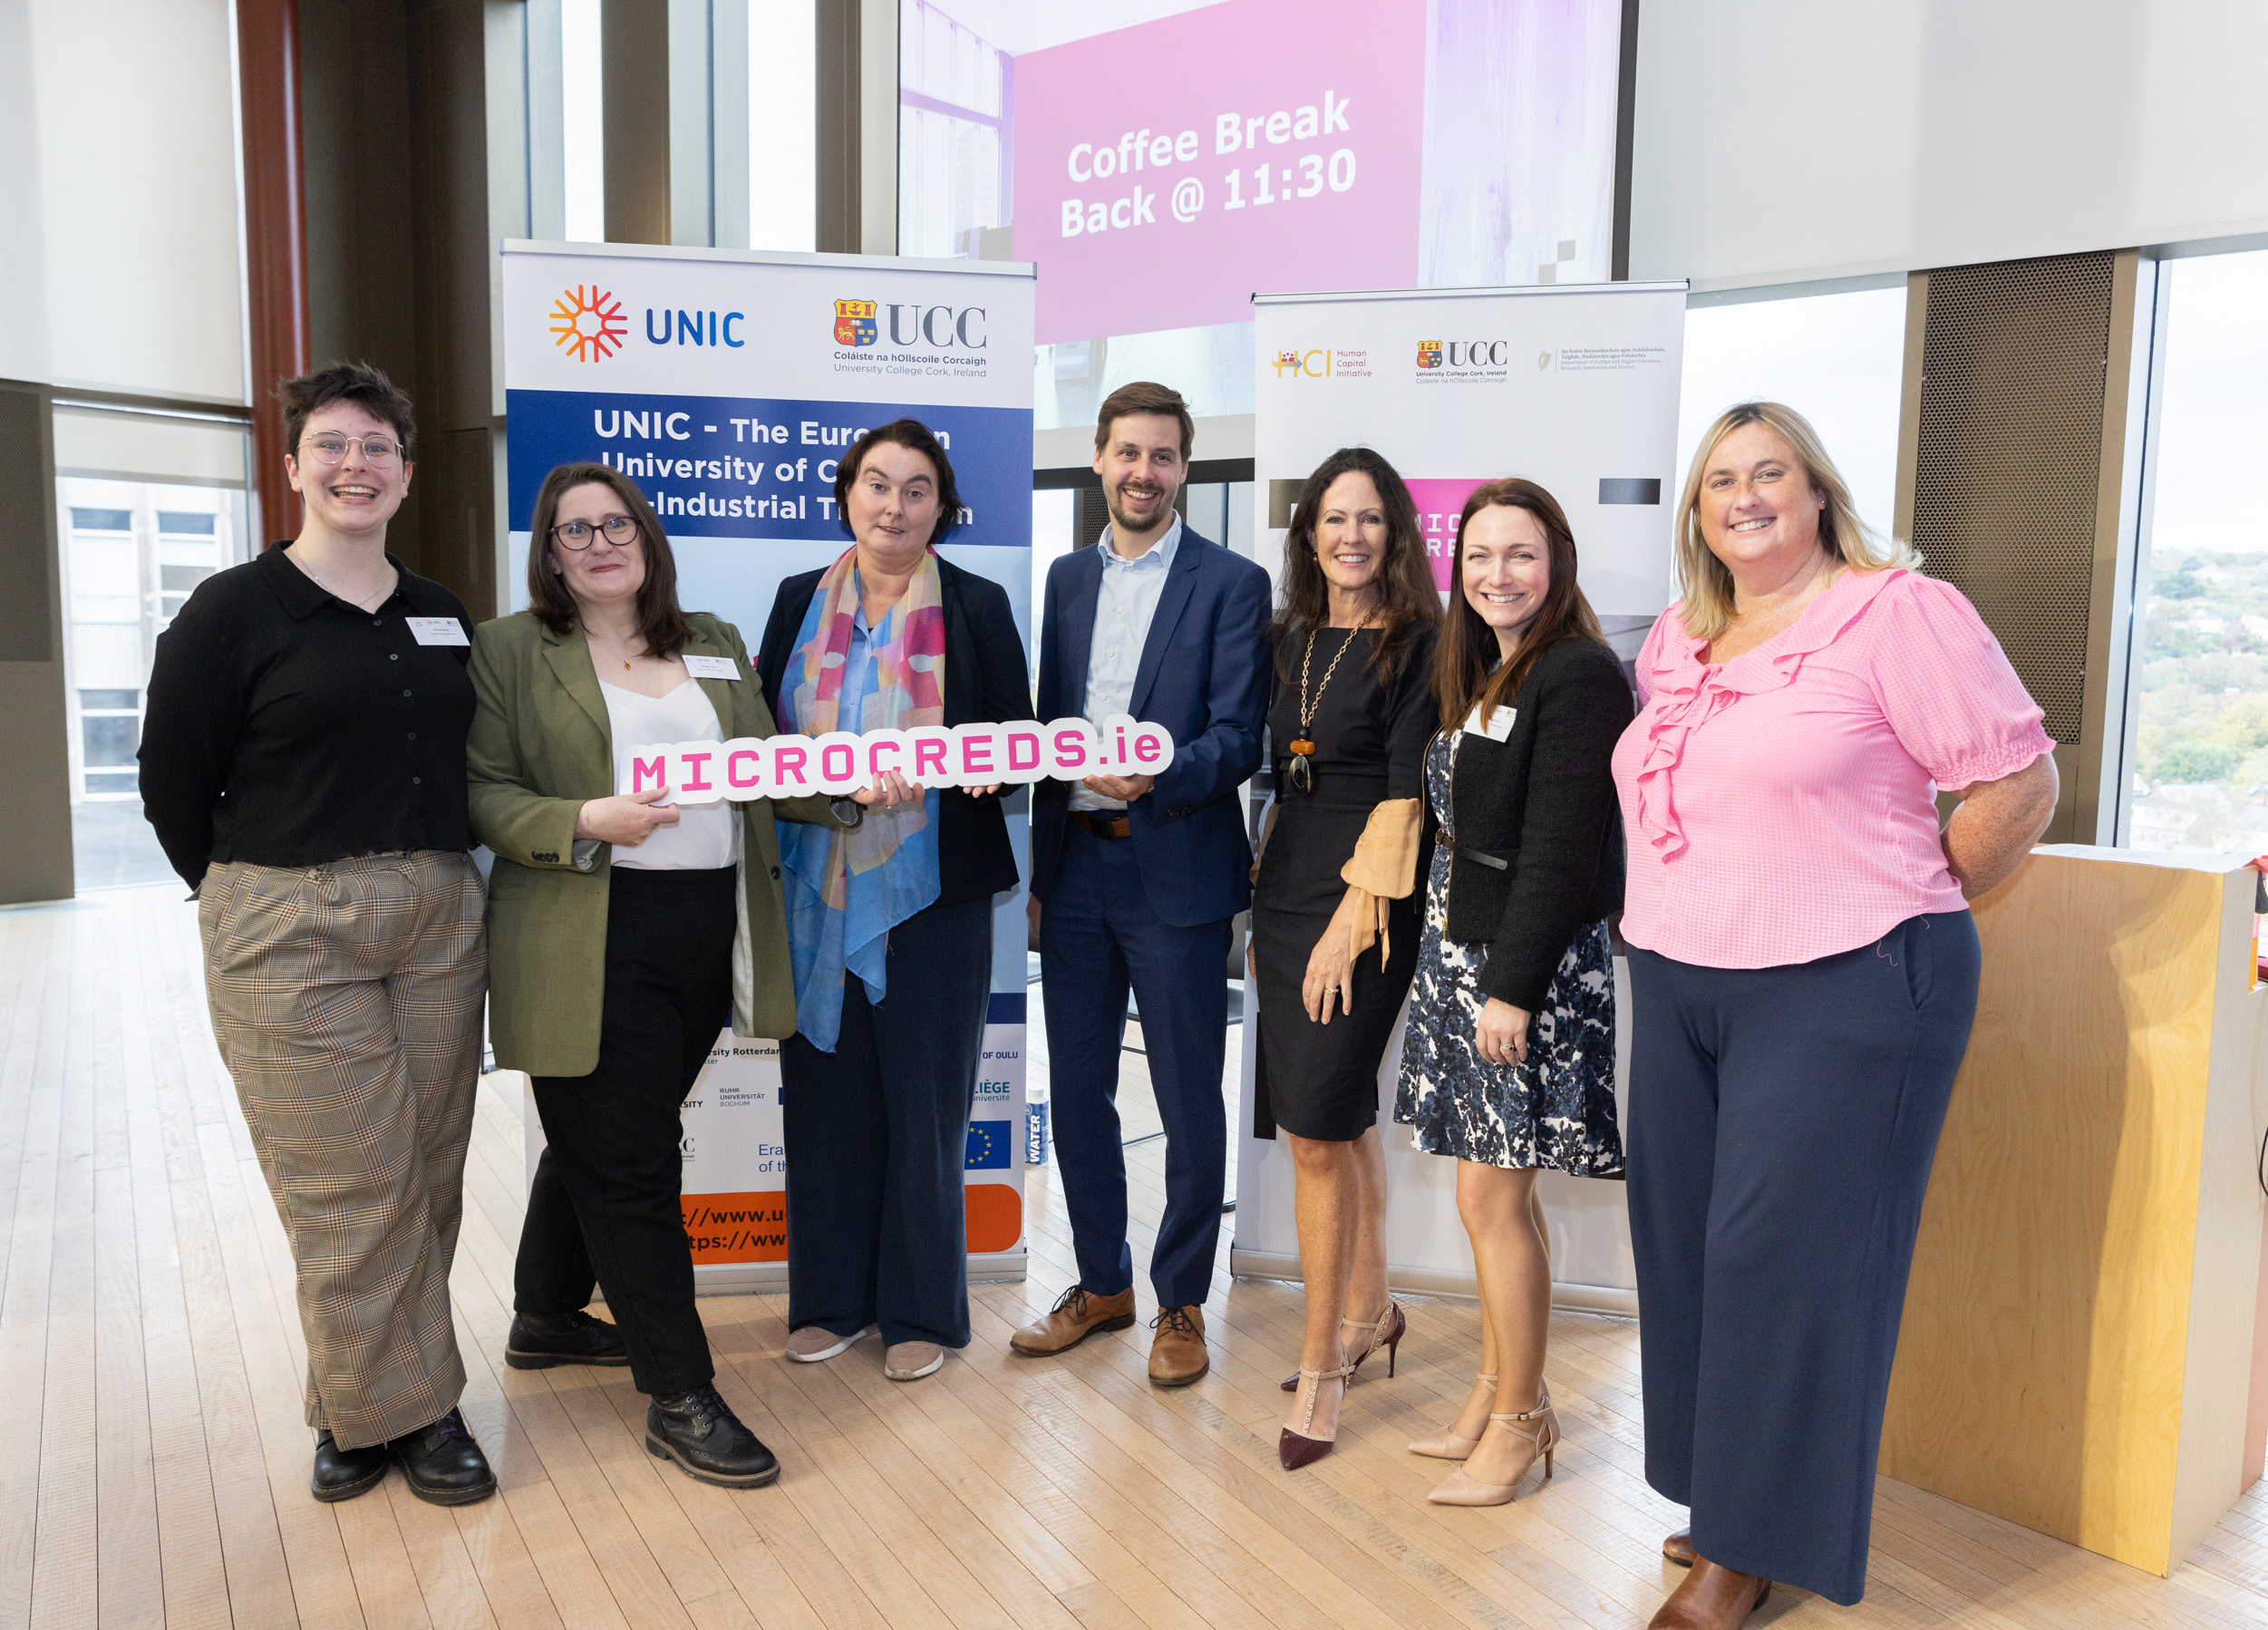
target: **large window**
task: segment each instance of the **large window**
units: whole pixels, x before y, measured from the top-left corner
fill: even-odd
[[[2168,282],[2159,425],[2147,544],[2137,572],[2134,690],[2127,744],[2127,798],[2121,802],[2118,839],[2140,849],[2268,854],[2268,527],[2255,492],[2263,448],[2268,448],[2268,252],[2170,261],[2162,270]]]
[[[80,888],[156,882],[172,875],[141,810],[137,765],[156,640],[205,578],[249,557],[245,480],[249,437],[245,426],[221,419],[90,407],[59,407],[53,417],[65,662],[67,739],[75,867]]]
[[[1892,529],[1907,296],[1903,286],[1879,290],[1698,306],[1689,309],[1686,325],[1676,474],[1680,482],[1705,430],[1726,407],[1752,398],[1779,401],[1805,414],[1850,486],[1862,518],[1885,535]]]

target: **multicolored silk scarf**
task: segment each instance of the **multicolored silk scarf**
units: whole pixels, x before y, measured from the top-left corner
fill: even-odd
[[[864,980],[870,1002],[886,996],[887,931],[934,901],[939,892],[935,789],[923,799],[890,809],[869,807],[857,830],[786,820],[779,828],[787,887],[787,917],[801,1034],[830,1053],[838,1040],[845,978],[853,974]],[[837,730],[858,732],[942,724],[945,666],[945,623],[936,557],[926,551],[904,596],[866,639],[862,672],[849,671],[862,597],[855,546],[829,568],[814,591],[782,688],[780,728],[815,737]],[[855,698],[856,717],[843,716],[846,689]]]

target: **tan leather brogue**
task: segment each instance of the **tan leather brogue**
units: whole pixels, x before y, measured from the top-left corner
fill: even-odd
[[[1049,1356],[1065,1352],[1099,1331],[1114,1331],[1130,1328],[1135,1321],[1135,1300],[1132,1287],[1112,1295],[1098,1296],[1075,1285],[1064,1293],[1049,1314],[1015,1332],[1009,1340],[1013,1352],[1031,1356]]]
[[[1162,1309],[1152,1324],[1155,1334],[1149,1362],[1149,1376],[1155,1385],[1172,1387],[1186,1385],[1200,1378],[1209,1369],[1209,1355],[1206,1346],[1201,1307],[1189,1305]]]

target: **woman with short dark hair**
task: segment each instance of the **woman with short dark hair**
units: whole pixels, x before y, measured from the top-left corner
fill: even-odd
[[[420,1499],[450,1505],[485,1498],[496,1481],[456,1407],[467,1379],[453,1332],[449,1288],[477,1085],[486,975],[480,878],[471,861],[463,753],[475,696],[465,671],[468,613],[453,593],[401,566],[384,544],[412,477],[412,403],[375,368],[346,364],[282,383],[289,480],[306,507],[298,538],[203,581],[157,643],[141,756],[143,804],[170,861],[196,893],[212,1026],[292,1250],[307,1360],[305,1417],[317,1433],[310,1491],[321,1501],[344,1500],[376,1486],[394,1462]]]
[[[527,583],[532,609],[481,626],[470,665],[480,703],[470,737],[472,830],[497,855],[490,889],[490,1034],[499,1066],[528,1072],[548,1142],[531,1188],[519,1252],[508,1364],[628,1363],[636,1388],[649,1396],[645,1445],[697,1480],[727,1487],[756,1487],[778,1476],[778,1461],[716,1392],[681,1208],[681,1106],[726,1024],[740,1035],[779,1037],[794,1026],[774,817],[855,825],[857,807],[817,798],[677,808],[663,790],[621,794],[630,752],[637,745],[774,734],[737,629],[712,615],[680,610],[669,541],[645,498],[626,477],[597,462],[554,469],[535,500]],[[595,1284],[606,1292],[612,1328],[583,1313]]]
[[[864,825],[854,833],[798,828],[782,842],[797,1008],[795,1033],[782,1046],[790,1282],[788,1357],[807,1363],[834,1357],[878,1325],[887,1378],[906,1382],[931,1373],[969,1339],[964,1190],[967,1133],[991,986],[993,897],[1019,882],[997,787],[927,791],[893,772],[878,782]],[[1003,589],[939,558],[935,548],[964,515],[948,454],[928,427],[907,418],[866,432],[847,450],[837,471],[837,512],[854,544],[829,567],[782,581],[761,647],[758,671],[782,726],[806,735],[1025,719],[1032,712],[1024,654]]]
[[[1410,492],[1392,466],[1373,450],[1357,447],[1336,451],[1308,477],[1285,535],[1283,603],[1271,628],[1275,662],[1268,724],[1276,789],[1255,873],[1251,951],[1259,997],[1255,1135],[1286,1134],[1294,1159],[1296,1221],[1307,1315],[1299,1374],[1284,1383],[1296,1397],[1278,1442],[1281,1464],[1294,1470],[1331,1451],[1346,1383],[1371,1352],[1388,1347],[1390,1374],[1407,1321],[1386,1290],[1384,1150],[1377,1127],[1379,1070],[1416,965],[1419,935],[1411,903],[1422,823],[1422,761],[1434,723],[1429,687],[1440,608]]]

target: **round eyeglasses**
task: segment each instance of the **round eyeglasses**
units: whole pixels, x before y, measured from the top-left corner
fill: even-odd
[[[349,447],[359,447],[363,461],[373,467],[391,467],[402,453],[402,444],[392,437],[381,434],[354,437],[345,437],[328,433],[303,440],[299,449],[301,457],[326,466],[334,466],[344,459]]]
[[[635,519],[625,515],[617,514],[606,517],[596,528],[580,519],[553,526],[550,536],[564,548],[577,551],[588,548],[601,531],[608,542],[617,547],[625,546],[638,537],[638,526]]]

